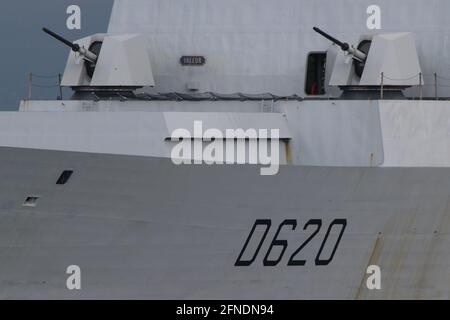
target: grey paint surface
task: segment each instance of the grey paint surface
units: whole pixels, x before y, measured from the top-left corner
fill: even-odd
[[[387,114],[385,119],[380,118],[379,108],[380,100],[325,100],[281,101],[273,102],[272,112],[263,112],[263,105],[259,102],[216,102],[208,101],[198,102],[98,101],[61,101],[51,102],[27,101],[22,104],[20,112],[4,113],[0,115],[0,146],[101,153],[109,149],[108,153],[161,157],[170,157],[170,151],[164,140],[175,130],[181,128],[193,132],[194,121],[203,121],[203,128],[216,128],[223,132],[227,129],[279,129],[280,138],[289,139],[290,151],[290,163],[299,165],[322,166],[378,166],[384,163],[383,137],[381,127],[388,122],[387,128],[395,131],[403,125]],[[421,114],[421,109],[432,109],[430,105],[423,106],[413,101],[392,101],[391,108],[401,106],[408,109],[410,114]],[[417,163],[415,154],[410,150],[399,155],[396,147],[390,149],[391,166],[396,165],[396,156],[410,159],[410,167]],[[446,152],[440,155],[441,166],[449,166],[450,162]],[[443,124],[430,132],[442,132],[447,124]],[[448,137],[437,136],[442,144],[447,143]],[[446,108],[447,102],[439,102],[441,108]],[[430,139],[434,139],[436,135],[430,135]],[[421,161],[422,166],[429,162]]]
[[[141,32],[146,34],[149,40],[157,92],[176,91],[186,92],[186,82],[197,81],[201,84],[200,91],[231,92],[270,92],[281,95],[304,94],[305,67],[307,56],[310,52],[324,51],[330,48],[330,42],[314,32],[311,27],[318,26],[339,39],[356,45],[361,35],[376,32],[412,32],[415,36],[419,58],[425,82],[424,96],[434,96],[434,71],[444,78],[450,78],[450,28],[447,20],[450,9],[450,2],[446,0],[395,0],[379,0],[375,2],[371,0],[232,0],[228,1],[212,0],[207,2],[200,0],[116,0],[109,28],[109,32]],[[374,4],[379,5],[381,10],[381,30],[368,30],[366,22],[369,16],[366,12],[368,7]],[[178,63],[180,55],[205,55],[207,62],[206,67],[183,67]],[[439,95],[449,97],[449,80],[440,79]],[[417,95],[417,90],[410,90],[410,94]],[[388,69],[384,75],[389,78]]]
[[[450,167],[450,101],[409,100],[325,100],[310,99],[301,101],[278,101],[271,103],[271,112],[265,112],[264,104],[258,101],[237,102],[221,101],[184,102],[166,101],[159,102],[153,101],[23,101],[20,112],[0,113],[0,146],[103,153],[135,155],[165,157],[170,154],[165,146],[165,139],[176,128],[192,129],[194,120],[203,120],[205,127],[214,127],[221,130],[237,128],[278,128],[283,138],[290,138],[288,151],[291,164],[310,166],[334,166],[365,167],[372,166],[395,167]]]
[[[63,72],[69,50],[55,40],[43,33],[41,29],[45,26],[61,34],[69,39],[74,40],[94,33],[106,31],[111,11],[113,0],[42,0],[36,1],[22,0],[0,1],[0,36],[2,40],[0,44],[0,68],[1,72],[0,87],[0,110],[17,110],[20,100],[27,96],[27,74],[31,72],[42,75],[56,75]],[[66,26],[66,20],[68,16],[66,12],[67,7],[73,4],[80,5],[82,12],[82,30],[68,30]],[[34,87],[33,98],[56,98],[58,92],[56,88],[42,88]],[[52,85],[58,83],[56,79],[37,79],[35,84],[46,85]],[[67,91],[66,98],[71,93]]]
[[[352,101],[338,100],[326,100],[324,101],[305,101],[297,103],[291,103],[281,104],[280,107],[286,114],[290,128],[294,133],[295,140],[292,142],[293,154],[296,159],[294,163],[312,166],[378,166],[383,164],[384,158],[382,132],[381,127],[382,123],[379,112],[379,101],[373,100],[356,100]]]
[[[356,299],[361,298],[449,298],[450,239],[449,228],[450,170],[439,168],[340,168],[287,166],[282,168],[278,176],[261,178],[257,166],[174,166],[170,161],[161,159],[1,148],[0,184],[0,297],[5,299],[20,298],[139,298],[269,299],[326,298]],[[272,227],[255,263],[249,267],[234,267],[235,261],[256,219],[272,219]],[[327,266],[316,266],[313,262],[327,227],[333,219],[347,219],[348,224],[333,261]],[[277,267],[262,267],[262,260],[278,226],[284,219],[298,219],[298,228],[292,232],[288,226],[281,231],[280,239],[288,239],[288,249]],[[287,259],[313,230],[302,228],[309,219],[322,219],[324,225],[318,235],[302,252],[301,257],[307,260],[306,266],[286,267]],[[378,264],[382,271],[382,290],[369,292],[365,287],[365,269],[370,264]],[[67,265],[78,264],[82,269],[82,291],[68,291],[65,286]],[[67,185],[58,186],[54,183],[63,169],[74,168],[75,173]],[[22,204],[27,195],[41,195],[36,208],[24,208]],[[330,249],[325,249],[324,256],[330,254]]]
[[[341,168],[287,166],[274,177],[261,177],[256,166],[198,166],[174,167],[168,159],[22,149],[0,148],[0,298],[183,298],[263,299],[330,298],[354,299],[363,298],[449,298],[450,239],[449,230],[450,168]],[[161,90],[174,91],[185,87],[172,79],[208,79],[216,91],[266,91],[292,93],[302,89],[304,61],[308,51],[328,48],[328,43],[311,32],[310,27],[317,24],[348,40],[356,39],[365,27],[365,9],[371,1],[284,1],[265,5],[253,0],[226,2],[212,1],[203,10],[199,1],[119,1],[129,8],[114,17],[126,21],[122,25],[113,19],[111,31],[145,31],[157,45],[160,55],[154,54],[156,72]],[[299,118],[293,111],[291,119],[303,124],[293,130],[304,139],[313,163],[324,164],[324,158],[346,164],[350,161],[371,166],[367,156],[374,149],[376,164],[383,160],[380,129],[377,102],[317,102],[289,103],[290,107],[309,111]],[[447,2],[436,0],[430,3],[415,0],[395,2],[380,1],[383,11],[383,31],[417,31],[420,55],[428,73],[438,69],[444,73],[450,70],[445,59],[448,36],[446,17]],[[233,267],[255,219],[271,219],[273,225],[257,259],[251,267]],[[193,72],[179,73],[178,54],[194,45],[216,50],[220,61],[212,73]],[[327,226],[335,219],[347,219],[348,225],[332,264],[317,267],[313,262]],[[288,240],[288,249],[277,267],[262,267],[262,259],[279,224],[286,219],[297,219],[297,230],[283,229],[279,237]],[[286,267],[287,259],[310,234],[302,228],[309,219],[322,219],[324,225],[318,235],[301,253],[308,263],[303,267]],[[368,291],[365,287],[365,269],[370,264],[380,265],[382,272],[382,291]],[[66,290],[66,267],[73,264],[82,267],[82,291]],[[418,130],[418,136],[432,140],[437,136],[444,145],[447,124],[444,118],[436,131]],[[67,109],[122,109],[114,103],[91,103],[70,104]],[[55,183],[63,169],[76,170],[68,185],[58,187]],[[391,130],[394,138],[411,127],[398,125],[401,119],[395,116]],[[21,206],[27,196],[41,196],[35,209]],[[54,127],[43,121],[36,123],[51,134]],[[201,39],[209,27],[214,31],[205,42],[191,40]],[[391,105],[397,110],[410,107],[407,102]],[[420,120],[421,107],[416,109],[411,119]],[[141,102],[131,107],[141,111],[147,106]],[[23,116],[36,120],[46,114]],[[290,59],[271,59],[287,53]],[[205,107],[191,103],[191,107],[200,111]],[[69,122],[74,114],[60,115]],[[169,107],[177,111],[187,104]],[[125,128],[137,122],[121,123]],[[152,110],[162,110],[162,102]],[[447,102],[434,106],[444,109]],[[252,110],[256,107],[253,103],[245,108]],[[17,130],[12,120],[8,125]],[[332,6],[337,10],[323,10]]]
[[[155,91],[186,91],[186,84],[191,81],[200,82],[200,91],[263,93],[267,91],[279,94],[303,94],[306,57],[309,52],[327,50],[330,44],[310,29],[316,24],[343,40],[356,43],[361,34],[370,33],[366,26],[366,9],[373,1],[340,0],[336,1],[323,0],[315,1],[306,0],[258,1],[209,1],[207,6],[202,1],[118,0],[109,28],[111,32],[143,32],[148,36],[152,45],[151,53],[157,84]],[[0,67],[4,75],[0,87],[0,108],[11,110],[17,108],[18,100],[27,95],[26,78],[28,72],[54,75],[63,71],[68,51],[39,30],[44,24],[73,40],[95,33],[106,31],[113,0],[89,0],[67,1],[44,0],[37,3],[24,0],[14,1],[4,1],[1,5],[0,36],[2,36]],[[450,78],[449,51],[450,31],[448,27],[446,13],[450,9],[448,1],[442,0],[385,1],[379,0],[378,4],[382,11],[382,32],[409,31],[416,35],[420,62],[428,85],[433,85],[432,73],[438,72],[440,76]],[[72,3],[81,5],[83,12],[83,29],[79,31],[68,31],[65,26],[65,8]],[[182,54],[204,54],[208,60],[206,68],[183,68],[177,62]],[[34,98],[56,98],[57,89],[35,88]],[[440,96],[449,96],[448,81],[441,78],[439,92]],[[430,96],[434,95],[434,87],[426,86],[424,94]],[[53,84],[54,80],[42,80],[41,85]],[[417,94],[417,90],[409,90],[410,94]]]

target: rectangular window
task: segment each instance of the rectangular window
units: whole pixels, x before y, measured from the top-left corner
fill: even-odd
[[[326,52],[315,52],[308,55],[307,61],[307,65],[305,87],[305,93],[312,96],[325,94],[325,82],[326,60]]]
[[[72,175],[73,174],[73,170],[66,170],[62,172],[62,173],[58,179],[56,183],[59,185],[63,185],[67,183]]]

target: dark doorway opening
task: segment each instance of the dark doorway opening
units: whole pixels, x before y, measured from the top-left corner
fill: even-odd
[[[305,90],[306,95],[325,95],[325,82],[326,60],[326,52],[316,52],[308,54],[306,75]]]

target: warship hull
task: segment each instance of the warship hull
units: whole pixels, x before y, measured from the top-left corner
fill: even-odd
[[[0,298],[5,299],[384,299],[448,299],[450,295],[450,168],[357,168],[282,166],[278,175],[261,178],[258,166],[242,165],[225,166],[189,165],[176,166],[169,159],[13,148],[2,147],[0,154]],[[66,268],[75,264],[81,268],[81,290],[68,291]],[[368,290],[366,269],[372,265],[380,266],[382,290]],[[59,174],[69,167],[74,173],[65,185],[56,184]],[[28,196],[39,198],[33,206],[23,206]]]
[[[107,0],[95,2],[78,1],[83,30],[60,30],[78,15],[66,7],[75,1],[59,3],[51,14],[41,2],[34,14],[40,25],[24,37],[10,23],[5,29],[5,54],[14,53],[14,59],[3,59],[21,80],[28,71],[28,99],[22,101],[18,112],[2,112],[0,116],[0,299],[233,299],[450,299],[450,80],[450,31],[447,27],[450,2],[442,0],[376,1],[323,0],[319,1],[193,0]],[[171,160],[174,145],[173,132],[194,129],[191,142],[212,140],[194,132],[197,122],[206,130],[279,130],[279,137],[269,140],[280,144],[280,171],[273,176],[261,176],[260,165],[175,165]],[[20,87],[5,69],[4,104],[20,95],[14,89]],[[63,44],[78,52],[70,52],[64,75],[54,75],[62,70],[61,52]],[[50,46],[38,32],[42,24],[53,30]],[[46,90],[58,91],[58,100],[35,100]],[[23,26],[25,19],[16,19],[24,4],[6,12]],[[112,5],[108,33],[76,38],[103,30]],[[78,271],[79,288],[70,287],[74,266]],[[266,141],[267,135],[239,138],[244,145],[251,139]],[[59,23],[54,26],[48,17],[57,15]],[[221,136],[222,143],[239,140]],[[36,58],[33,69],[25,62]],[[380,283],[371,282],[378,271]],[[75,92],[66,100],[69,87]]]

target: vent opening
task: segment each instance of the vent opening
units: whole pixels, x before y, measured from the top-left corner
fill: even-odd
[[[73,173],[73,170],[66,170],[62,172],[62,173],[58,179],[56,183],[58,185],[63,185],[67,183],[71,177]]]
[[[37,201],[38,201],[40,197],[38,196],[28,196],[23,204],[23,206],[28,207],[35,207],[37,205]]]

